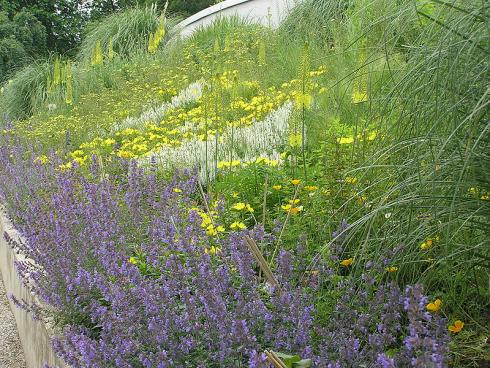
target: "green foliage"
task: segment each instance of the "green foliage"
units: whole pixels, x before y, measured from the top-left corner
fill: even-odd
[[[46,51],[46,29],[34,15],[27,11],[23,11],[16,13],[12,19],[9,18],[6,12],[0,12],[0,82],[6,79],[13,70],[21,66],[30,60],[43,55]]]
[[[98,42],[102,45],[105,54],[109,49],[109,43],[112,42],[113,52],[121,57],[127,57],[135,53],[146,51],[148,44],[149,35],[159,26],[161,14],[154,5],[148,7],[142,7],[132,8],[120,13],[111,15],[98,22],[91,23],[87,28],[87,33],[81,44],[78,56],[80,60],[89,60]],[[174,21],[168,20],[165,28],[170,28]]]

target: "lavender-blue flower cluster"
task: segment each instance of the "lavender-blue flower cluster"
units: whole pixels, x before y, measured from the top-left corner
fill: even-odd
[[[426,299],[418,285],[403,292],[394,284],[379,285],[361,280],[358,285],[346,280],[333,284],[334,271],[326,266],[305,279],[298,253],[280,250],[274,271],[281,287],[266,285],[259,277],[258,266],[244,239],[246,235],[259,243],[267,243],[270,239],[261,226],[216,237],[208,236],[201,226],[202,218],[194,208],[199,205],[200,196],[195,175],[188,172],[178,173],[168,183],[153,172],[147,173],[130,163],[118,162],[111,169],[99,167],[95,157],[89,172],[82,175],[75,170],[61,171],[55,154],[49,157],[50,163],[37,163],[22,150],[14,147],[1,147],[0,152],[0,198],[24,240],[14,245],[36,263],[18,263],[18,270],[41,299],[55,310],[64,332],[53,343],[57,354],[73,367],[101,368],[114,367],[268,367],[262,352],[266,349],[296,354],[313,360],[317,367],[442,367],[446,365],[447,339],[442,320],[425,312]],[[334,285],[340,295],[327,319],[316,306],[326,285]],[[213,247],[219,252],[205,252]]]

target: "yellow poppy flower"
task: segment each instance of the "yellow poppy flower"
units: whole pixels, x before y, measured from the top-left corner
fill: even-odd
[[[341,265],[345,267],[347,267],[351,265],[352,265],[353,261],[353,258],[348,258],[350,259],[346,259],[340,262]]]
[[[273,185],[272,188],[277,191],[281,190],[282,186],[280,185]]]
[[[301,182],[301,180],[297,179],[292,179],[291,182],[292,185],[299,185]]]
[[[439,299],[437,299],[433,302],[429,303],[426,305],[426,309],[431,312],[437,312],[440,310],[442,303],[443,302]]]
[[[448,330],[453,333],[458,333],[462,330],[464,326],[464,322],[460,321],[462,320],[456,320],[453,325],[448,326]]]

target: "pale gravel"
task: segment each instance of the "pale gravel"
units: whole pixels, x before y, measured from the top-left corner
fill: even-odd
[[[15,320],[10,308],[3,282],[0,276],[0,368],[26,368],[26,364],[24,359],[24,355],[17,331]]]

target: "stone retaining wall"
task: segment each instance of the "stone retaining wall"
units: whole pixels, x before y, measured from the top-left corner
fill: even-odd
[[[66,367],[61,360],[56,357],[51,347],[50,338],[46,324],[42,321],[36,321],[25,311],[16,306],[9,300],[10,306],[15,318],[19,335],[24,352],[26,363],[28,368],[42,368],[45,362],[51,366]],[[15,268],[15,262],[26,259],[21,255],[16,253],[9,244],[5,241],[5,232],[14,240],[20,239],[19,233],[12,226],[9,220],[0,212],[0,272],[8,295],[13,294],[18,300],[22,300],[29,304],[37,302],[36,298],[31,294],[29,289],[24,285]]]

